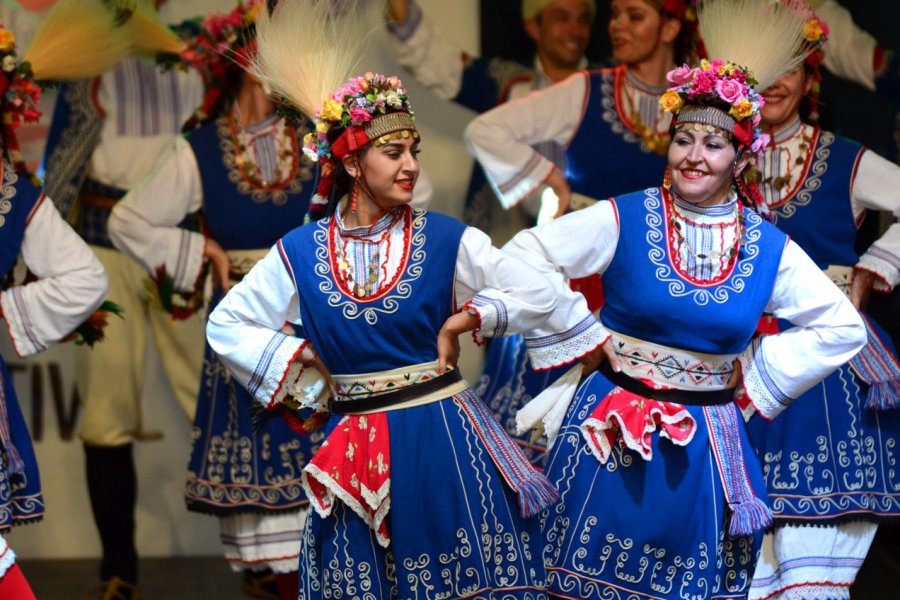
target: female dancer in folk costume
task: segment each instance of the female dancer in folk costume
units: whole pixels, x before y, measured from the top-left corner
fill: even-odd
[[[581,72],[552,87],[508,103],[477,118],[467,129],[467,141],[505,208],[513,206],[545,183],[555,191],[563,207],[568,207],[571,191],[591,197],[619,194],[656,185],[659,172],[664,168],[671,118],[659,105],[659,99],[666,88],[665,74],[686,54],[694,29],[686,0],[611,0],[612,13],[608,28],[615,58],[622,64],[616,68]],[[477,391],[511,434],[515,431],[515,412],[563,374],[561,370],[547,370],[547,365],[530,365],[521,335],[493,341]],[[546,460],[546,438],[523,435],[516,440],[535,465],[543,467]],[[603,303],[598,277],[573,282],[573,287],[585,294],[593,311]],[[539,154],[532,146],[550,141],[565,149],[564,171]]]
[[[674,86],[662,99],[676,117],[664,186],[615,198],[517,235],[505,249],[557,279],[562,300],[549,325],[567,313],[588,323],[592,340],[603,345],[584,359],[589,367],[609,357],[577,390],[570,405],[541,406],[541,397],[522,411],[523,426],[543,420],[547,431],[558,430],[545,472],[561,493],[561,502],[547,511],[543,526],[550,593],[565,598],[739,598],[747,595],[764,529],[771,524],[761,470],[746,437],[733,394],[740,371],[748,394],[760,411],[770,417],[857,352],[864,342],[864,328],[856,311],[797,245],[743,204],[752,193],[741,174],[766,140],[757,128],[759,98],[751,72],[735,63],[714,60],[694,69],[684,66],[669,74]],[[732,56],[766,84],[802,60],[800,39],[806,19],[797,11],[751,0],[708,0],[700,10],[701,31],[711,55]],[[596,323],[581,298],[565,289],[562,277],[581,277],[602,272],[607,301]],[[796,327],[750,345],[764,310],[790,320]],[[541,329],[526,341],[539,349],[547,338]],[[762,32],[767,36],[759,45],[748,42]]]
[[[748,435],[761,460],[776,528],[766,536],[750,594],[750,598],[798,598],[845,599],[873,539],[879,522],[900,516],[900,480],[890,474],[900,445],[900,367],[888,336],[866,316],[868,343],[858,355],[795,401],[794,407],[771,423],[758,415],[748,419]],[[802,64],[764,90],[763,126],[772,131],[774,143],[767,147],[752,175],[758,182],[772,222],[804,250],[849,297],[857,308],[864,309],[869,290],[890,291],[900,280],[900,225],[895,224],[860,257],[854,249],[857,227],[866,210],[887,210],[900,217],[900,168],[858,144],[817,127],[814,118],[819,65],[824,57],[820,47],[829,28],[809,11],[808,42],[818,49]],[[770,333],[791,325],[771,318],[764,329]]]
[[[202,32],[192,42],[183,57],[201,72],[208,87],[204,102],[186,126],[190,133],[176,141],[174,150],[142,184],[128,193],[113,211],[108,226],[113,243],[149,271],[159,287],[163,306],[169,306],[165,288],[203,298],[204,262],[212,265],[215,283],[211,307],[216,307],[232,285],[243,277],[281,236],[303,223],[314,189],[315,164],[302,154],[301,141],[313,124],[302,115],[293,123],[279,117],[256,78],[245,71],[255,53],[255,20],[265,6],[264,1],[241,3],[229,14],[213,14],[204,20]],[[186,495],[188,509],[218,516],[225,557],[235,571],[271,569],[275,573],[281,598],[296,598],[300,538],[309,506],[299,475],[322,441],[324,434],[298,435],[283,418],[265,418],[260,428],[252,416],[253,400],[234,378],[207,344],[196,413]],[[204,233],[190,232],[178,226],[187,215],[202,210]],[[191,306],[174,308],[176,317],[190,312]]]
[[[259,24],[259,72],[265,84],[304,110],[318,113],[317,132],[304,147],[322,161],[323,186],[330,194],[322,219],[290,232],[224,299],[210,317],[208,336],[212,346],[262,405],[272,408],[296,393],[295,379],[312,363],[334,373],[326,442],[303,472],[304,482],[315,511],[307,522],[300,562],[300,597],[413,598],[417,597],[544,598],[544,572],[537,519],[526,519],[556,501],[555,490],[531,465],[454,368],[459,333],[471,329],[478,339],[542,323],[556,304],[550,284],[528,267],[493,248],[487,236],[448,217],[407,207],[416,181],[419,138],[405,91],[397,78],[367,73],[343,83],[331,97],[323,90],[337,88],[359,43],[351,12],[329,16],[326,3],[287,0]],[[285,336],[278,330],[285,321],[302,323],[306,339]],[[306,55],[312,58],[301,66],[294,57]]]
[[[36,280],[19,286],[5,287],[0,292],[0,310],[17,355],[23,357],[37,353],[69,336],[104,302],[109,282],[96,257],[62,218],[51,201],[31,181],[23,167],[15,129],[24,122],[34,122],[41,116],[36,107],[41,90],[35,83],[30,69],[17,64],[14,34],[0,23],[0,61],[4,66],[0,81],[5,91],[0,98],[2,153],[0,157],[0,279],[9,284],[17,259],[20,255]],[[34,449],[4,358],[0,356],[0,530],[42,519],[44,503]],[[35,597],[17,564],[15,553],[0,535],[0,598],[27,600]],[[45,46],[31,47],[31,56],[40,56],[35,65],[38,73],[44,73]],[[60,39],[64,45],[76,38],[84,21],[68,24],[69,33]],[[38,32],[36,39],[47,41],[46,33],[60,22],[54,19]],[[72,50],[83,60],[95,58],[89,49],[79,47]],[[61,69],[71,68],[73,64],[61,59]],[[117,45],[111,40],[111,52],[115,53]],[[102,16],[94,22],[102,24]]]

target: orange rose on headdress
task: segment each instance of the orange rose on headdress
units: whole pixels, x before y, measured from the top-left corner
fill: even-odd
[[[7,52],[12,52],[15,48],[15,36],[10,30],[6,29],[0,29],[0,51]]]
[[[745,98],[730,108],[729,113],[737,119],[744,119],[750,116],[753,111],[753,106],[751,102]]]
[[[679,93],[671,90],[665,93],[660,99],[660,104],[663,108],[665,110],[672,113],[677,113],[683,105],[684,101]]]
[[[811,43],[814,43],[819,41],[825,33],[818,19],[811,19],[806,24],[804,28],[804,36],[807,41]]]

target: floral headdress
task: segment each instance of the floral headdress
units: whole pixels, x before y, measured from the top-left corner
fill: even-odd
[[[759,154],[769,142],[769,136],[760,132],[761,111],[764,101],[758,90],[765,89],[783,75],[801,64],[812,50],[807,41],[809,7],[801,0],[703,0],[697,9],[700,32],[706,49],[713,57],[728,57],[730,61],[719,58],[701,61],[700,67],[692,68],[684,65],[670,72],[667,77],[672,86],[660,101],[664,109],[674,114],[673,127],[692,128],[708,131],[720,131],[733,137],[739,146]],[[756,185],[749,185],[742,176],[736,179],[740,193],[762,213],[768,211]]]
[[[253,35],[253,31],[257,17],[265,8],[265,0],[238,1],[237,6],[227,14],[213,12],[201,21],[199,33],[188,43],[188,48],[181,53],[182,59],[201,74],[206,89],[203,101],[183,129],[188,130],[214,117],[221,108],[227,91],[227,82],[230,71],[235,68],[248,68],[256,51],[256,41]]]
[[[672,85],[659,101],[662,107],[673,114],[676,129],[684,127],[709,131],[718,130],[735,138],[740,144],[756,153],[761,152],[769,141],[769,136],[760,132],[759,125],[761,120],[760,109],[765,102],[754,86],[758,83],[747,68],[717,59],[709,60],[703,58],[699,67],[694,68],[684,65],[669,72],[666,77]]]
[[[316,132],[304,139],[304,153],[320,165],[318,186],[310,204],[308,219],[314,220],[324,216],[333,184],[336,161],[371,143],[381,145],[394,138],[418,138],[410,103],[399,79],[369,72],[361,77],[350,77],[357,69],[370,33],[361,16],[357,0],[344,0],[340,3],[311,0],[280,0],[272,9],[262,14],[257,25],[258,52],[251,70],[271,92],[291,108],[316,119]]]
[[[15,131],[23,123],[36,123],[42,114],[37,108],[42,88],[35,83],[28,63],[18,64],[15,35],[0,22],[0,67],[2,71],[0,78],[0,114],[2,133],[6,154],[20,172],[25,172],[26,169]]]
[[[332,95],[315,114],[316,131],[305,136],[303,151],[313,161],[321,164],[319,185],[310,207],[310,220],[322,217],[333,184],[334,162],[371,143],[377,147],[383,145],[393,139],[420,139],[414,123],[414,115],[400,78],[367,72],[363,76],[351,78]],[[329,140],[329,134],[335,127],[344,129],[333,142]]]

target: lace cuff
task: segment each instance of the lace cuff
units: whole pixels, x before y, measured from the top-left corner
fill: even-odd
[[[887,293],[891,292],[900,281],[900,258],[876,246],[872,246],[868,250],[860,259],[855,268],[871,272],[876,275],[876,279],[873,288],[877,292]]]
[[[760,415],[771,421],[793,402],[793,398],[783,391],[773,378],[771,374],[772,370],[769,366],[765,356],[765,346],[770,337],[755,338],[745,351],[738,356],[742,371],[744,391],[746,397]]]
[[[581,358],[607,341],[610,335],[607,329],[600,324],[593,314],[588,314],[584,319],[566,331],[543,336],[525,336],[525,342],[533,370],[546,370],[567,364]]]
[[[299,356],[308,342],[298,338],[290,337],[280,332],[276,332],[265,348],[247,387],[248,391],[260,404],[269,409],[283,402],[285,398],[292,395],[295,385],[303,373],[305,367],[299,360]]]
[[[505,334],[508,324],[508,314],[505,304],[500,300],[492,298],[482,294],[478,294],[464,305],[463,309],[478,317],[479,322],[476,328],[472,331],[473,339],[477,345],[484,345],[486,337],[501,337]]]

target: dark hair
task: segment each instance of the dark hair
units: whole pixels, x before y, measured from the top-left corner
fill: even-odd
[[[334,167],[333,176],[333,182],[328,197],[328,203],[326,207],[325,216],[332,216],[337,209],[338,202],[345,196],[351,194],[355,185],[356,181],[347,171],[341,159],[332,159]],[[346,129],[345,127],[332,127],[327,134],[329,144],[332,145]],[[370,146],[366,146],[356,151],[357,159],[360,159]]]

